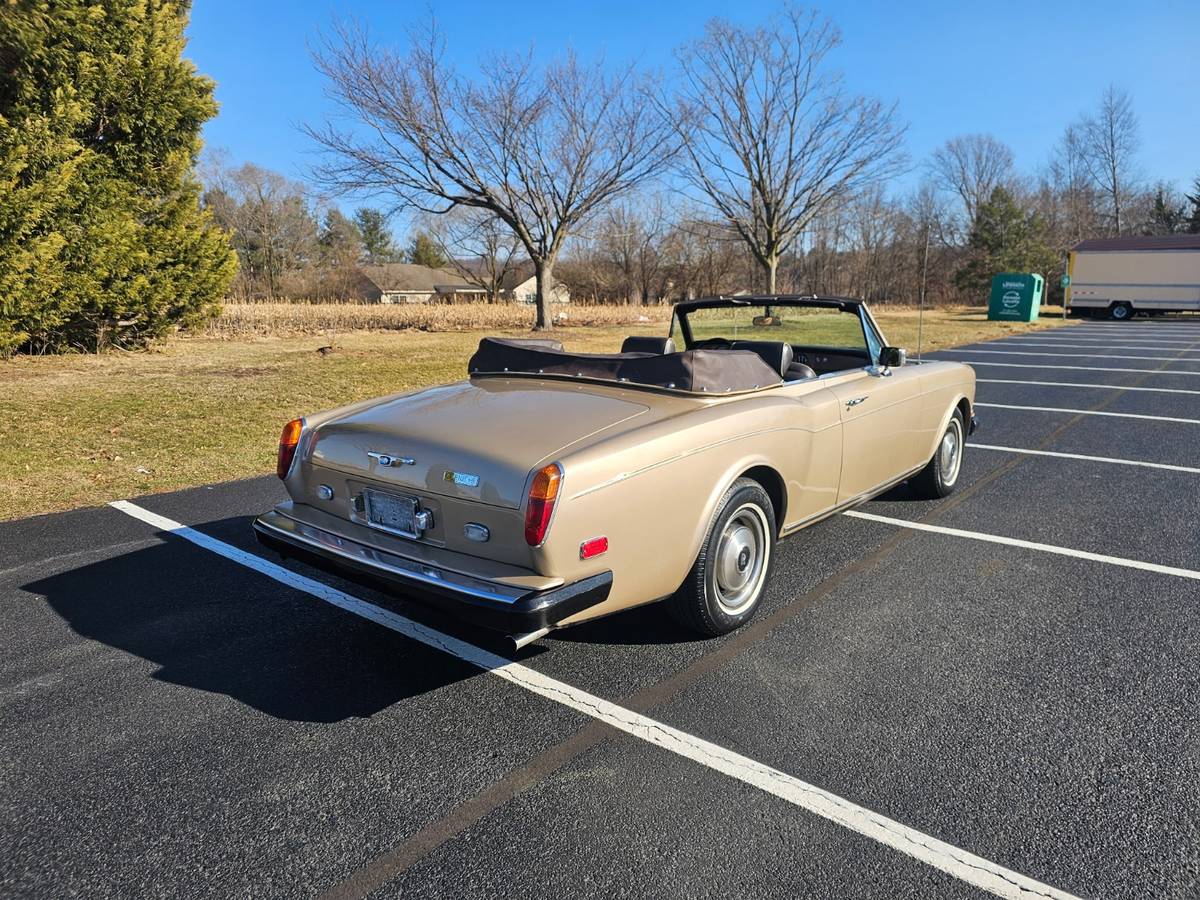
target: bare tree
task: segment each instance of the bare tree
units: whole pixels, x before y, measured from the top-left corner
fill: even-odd
[[[1054,195],[1064,207],[1061,230],[1067,242],[1076,242],[1094,233],[1096,226],[1096,202],[1095,189],[1086,161],[1085,145],[1081,127],[1077,124],[1068,125],[1051,155],[1048,170],[1048,179]]]
[[[447,260],[447,267],[456,272],[468,282],[481,288],[486,292],[489,303],[500,299],[504,283],[510,274],[516,271],[522,262],[520,240],[500,219],[488,210],[463,207],[442,215],[429,215],[425,219],[426,230]]]
[[[599,248],[612,266],[619,272],[621,285],[626,302],[635,301],[641,304],[660,299],[663,288],[660,277],[663,269],[662,244],[666,229],[666,214],[660,197],[655,197],[642,204],[628,201],[612,206],[600,222],[596,237]]]
[[[1140,143],[1138,121],[1128,94],[1111,84],[1104,92],[1097,115],[1083,118],[1079,126],[1084,149],[1083,160],[1093,181],[1109,202],[1116,233],[1121,236],[1124,227],[1123,208],[1133,190],[1136,177],[1135,157]]]
[[[1009,187],[1014,177],[1014,165],[1013,154],[1007,145],[989,134],[968,134],[949,139],[933,153],[930,162],[930,169],[939,187],[959,197],[962,203],[964,216],[963,231],[968,232],[974,225],[979,207],[988,200],[995,187]]]
[[[334,36],[316,56],[317,67],[328,79],[331,93],[354,121],[349,129],[328,124],[306,130],[329,153],[318,174],[325,183],[340,189],[390,197],[397,207],[437,214],[464,206],[490,211],[513,231],[534,264],[538,288],[536,328],[548,327],[547,304],[555,262],[566,238],[608,203],[665,168],[673,147],[656,106],[643,101],[646,85],[630,66],[610,73],[600,62],[584,65],[573,56],[538,69],[529,54],[489,60],[474,79],[460,74],[445,58],[445,41],[433,23],[412,33],[405,53],[375,46],[361,27],[337,25]]]
[[[248,163],[234,169],[228,169],[220,158],[212,157],[210,161],[205,201],[222,227],[229,229],[240,261],[239,285],[249,295],[277,296],[281,290],[281,275],[307,265],[316,255],[318,224],[313,212],[313,201],[307,187],[276,172]]]
[[[827,68],[829,54],[840,42],[840,33],[828,20],[791,6],[764,27],[748,30],[720,20],[709,21],[704,37],[678,51],[683,85],[674,105],[674,121],[685,150],[683,176],[702,193],[721,218],[744,240],[763,271],[768,291],[775,291],[778,260],[815,216],[869,184],[899,170],[903,129],[896,123],[895,108],[844,92],[841,76]]]

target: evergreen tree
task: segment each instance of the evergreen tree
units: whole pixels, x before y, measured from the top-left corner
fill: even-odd
[[[1185,195],[1187,201],[1192,206],[1185,223],[1185,229],[1187,233],[1194,234],[1200,234],[1200,175],[1194,181],[1193,187],[1194,193]]]
[[[0,353],[142,345],[175,325],[213,313],[237,266],[226,235],[199,206],[199,184],[193,174],[203,123],[216,113],[212,82],[196,74],[191,63],[181,58],[188,4],[163,0],[64,0],[51,4],[22,0],[7,4],[0,20],[0,203]]]
[[[1156,191],[1149,218],[1141,230],[1144,235],[1168,235],[1184,230],[1187,223],[1186,208],[1185,204],[1176,205],[1167,198],[1164,189],[1160,186]]]
[[[356,224],[335,208],[327,211],[323,219],[318,240],[321,264],[326,267],[343,267],[353,265],[361,254],[362,238]]]
[[[1044,223],[1036,213],[1023,211],[1008,190],[999,186],[993,190],[987,202],[980,206],[968,242],[970,260],[956,273],[955,281],[964,290],[983,292],[989,288],[993,275],[1003,272],[1035,272],[1044,274],[1053,270],[1057,259],[1047,243]]]
[[[354,221],[359,231],[366,260],[370,264],[381,264],[395,261],[397,256],[391,233],[387,226],[387,220],[383,213],[373,208],[363,207],[355,212]]]
[[[432,268],[442,268],[447,265],[447,261],[435,242],[425,232],[418,232],[413,239],[407,254],[407,262]]]

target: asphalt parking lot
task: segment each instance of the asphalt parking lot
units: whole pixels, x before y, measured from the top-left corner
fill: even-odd
[[[784,541],[766,606],[749,628],[719,640],[693,640],[655,606],[547,637],[518,655],[519,667],[495,670],[502,643],[410,605],[260,554],[248,522],[282,495],[274,477],[136,499],[136,507],[91,509],[0,523],[0,893],[9,896],[707,896],[930,897],[1001,896],[1194,897],[1200,894],[1200,336],[1200,319],[1092,322],[934,354],[977,366],[980,431],[971,439],[958,492],[943,502],[911,501],[901,489]]]

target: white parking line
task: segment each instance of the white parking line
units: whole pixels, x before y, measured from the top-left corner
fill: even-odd
[[[1050,353],[1030,351],[975,350],[964,348],[956,348],[953,352],[957,353],[1028,356],[1057,358],[1085,356],[1083,354],[1066,354],[1055,352]],[[1200,363],[1200,360],[1187,360],[1176,357],[1163,357],[1132,355],[1126,355],[1106,354],[1099,358],[1095,354],[1086,356],[1091,359],[1127,359],[1157,361],[1191,362]]]
[[[1048,897],[1069,899],[1073,896],[976,856],[747,757],[610,702],[517,663],[242,550],[182,524],[125,501],[113,501],[110,506],[157,529],[165,531],[341,609],[381,625],[432,648],[437,649],[540,696],[580,712],[625,733],[752,786],[929,865],[974,886],[1006,898]]]
[[[993,408],[1074,414],[1136,419],[1200,425],[1200,419],[1160,416],[1141,414],[1088,410],[1068,408],[1060,408],[978,402],[974,406]]]
[[[1200,394],[1200,390],[1188,389],[1175,389],[1103,384],[1053,382],[1033,380],[977,378],[977,383],[989,383],[1018,384],[1076,388],[1086,388],[1178,394],[1186,394],[1193,395]]]
[[[1200,327],[1200,320],[1194,319],[1178,320],[1172,323],[1162,322],[1137,322],[1085,321],[1067,327],[1083,329],[1109,329],[1121,331],[1136,330],[1177,331]]]
[[[1086,455],[1072,453],[992,445],[969,442],[966,446],[975,449],[1005,452],[1023,455],[1033,455],[1102,463],[1117,464],[1182,472],[1196,474],[1200,474],[1200,467],[1195,467],[1136,460]]]
[[[1072,330],[1089,330],[1127,332],[1133,331],[1146,332],[1185,332],[1193,330],[1200,330],[1200,323],[1189,321],[1170,325],[1159,323],[1121,323],[1103,322],[1083,323],[1073,326],[1067,326]]]
[[[990,366],[1024,368],[1094,371],[1162,375],[1200,376],[1200,371],[1185,371],[1161,369],[1079,366],[1064,365],[1008,363],[989,361],[957,360],[950,360],[964,363],[973,366]]]
[[[1200,349],[1188,349],[1197,345],[1197,341],[1186,341],[1172,342],[1186,345],[1181,348],[1166,346],[1166,342],[1129,343],[1115,344],[1105,340],[1084,338],[1042,339],[1034,341],[1032,336],[1023,336],[1021,340],[1005,338],[993,341],[981,341],[976,343],[985,346],[1069,347],[1079,349],[1120,349],[1173,351],[1180,353],[1200,353]]]
[[[1124,558],[992,534],[935,525],[851,510],[842,514],[846,516],[892,525],[909,529],[1034,550],[1045,553],[1087,560],[1117,566],[1200,581],[1200,571]]]
[[[1075,331],[1068,332],[1060,332],[1052,336],[1047,333],[1031,333],[1018,335],[1023,338],[1040,337],[1044,335],[1048,337],[1061,338],[1099,340],[1140,341],[1166,343],[1193,343],[1200,338],[1200,330],[1194,333],[1168,332],[1161,333],[1141,332],[1133,333],[1111,332]]]
[[[1096,323],[1083,323],[1058,330],[1127,333],[1133,333],[1137,332],[1144,333],[1188,333],[1200,329],[1194,326],[1187,327],[1188,323],[1172,326],[1144,324],[1140,323],[1136,327],[1131,327],[1126,324],[1119,324],[1098,322]]]

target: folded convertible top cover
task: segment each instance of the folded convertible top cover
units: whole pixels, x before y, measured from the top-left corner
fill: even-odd
[[[565,375],[634,383],[685,391],[715,393],[752,390],[778,384],[781,379],[756,352],[731,350],[694,350],[664,354],[621,353],[615,354],[585,354],[532,346],[528,342],[484,337],[467,365],[470,375],[515,373]]]

